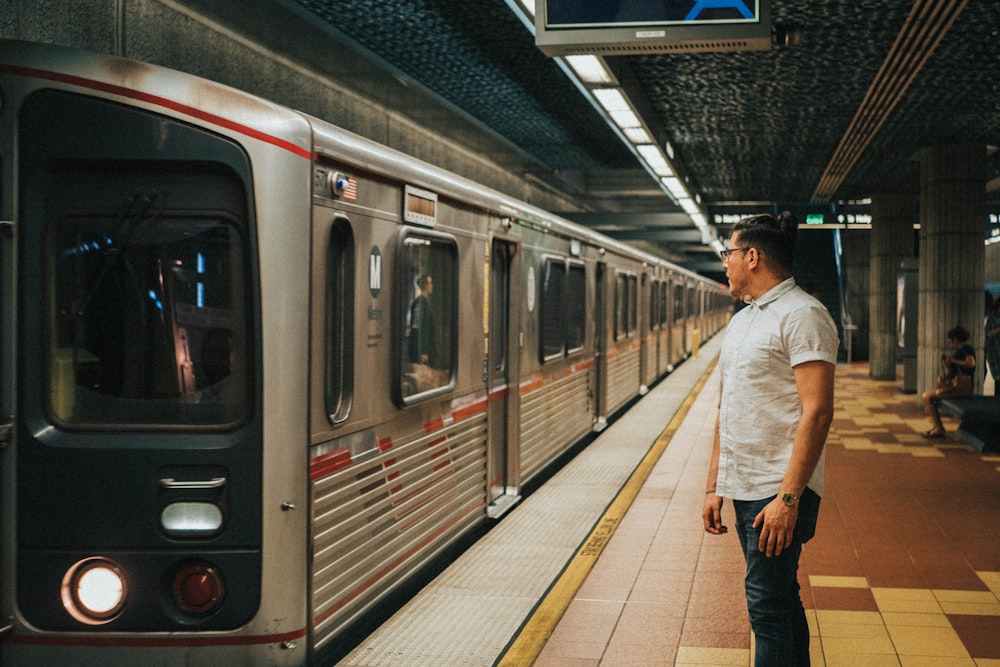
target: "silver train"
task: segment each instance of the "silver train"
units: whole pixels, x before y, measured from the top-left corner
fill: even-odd
[[[334,654],[353,626],[442,552],[515,505],[524,485],[724,326],[733,301],[722,286],[526,204],[287,108],[199,78],[138,62],[21,42],[0,42],[0,505],[0,662],[4,665],[304,665]]]

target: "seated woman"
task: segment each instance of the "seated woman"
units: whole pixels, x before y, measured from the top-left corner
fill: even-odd
[[[922,394],[925,411],[931,421],[931,429],[922,435],[926,438],[945,438],[945,431],[938,410],[937,404],[940,399],[951,397],[971,396],[973,392],[973,378],[976,361],[974,348],[967,344],[971,334],[960,325],[948,331],[947,336],[954,351],[952,355],[943,354],[941,360],[944,372],[937,380],[936,387],[932,390],[927,391]]]

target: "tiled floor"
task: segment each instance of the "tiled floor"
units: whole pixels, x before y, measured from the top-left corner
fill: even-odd
[[[899,383],[871,381],[865,364],[837,369],[837,411],[827,449],[827,480],[816,537],[805,548],[799,578],[813,633],[813,665],[864,667],[870,665],[1000,667],[1000,456],[977,453],[957,441],[925,441],[920,435],[927,427],[916,397],[898,392]],[[720,537],[703,533],[700,514],[718,392],[717,378],[711,378],[703,390],[538,657],[535,667],[751,665],[751,637],[742,590],[743,563],[734,531]],[[731,520],[731,506],[726,504],[724,518]]]

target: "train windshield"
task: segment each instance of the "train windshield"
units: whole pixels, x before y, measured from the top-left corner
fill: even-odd
[[[135,194],[117,210],[66,211],[46,225],[44,248],[45,274],[51,281],[44,291],[48,382],[46,394],[49,414],[58,423],[71,428],[101,428],[109,426],[233,426],[246,418],[248,410],[247,329],[244,245],[238,224],[223,213],[162,211],[154,195]]]

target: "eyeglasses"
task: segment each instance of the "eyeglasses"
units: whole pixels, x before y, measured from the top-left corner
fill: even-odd
[[[735,248],[731,248],[719,251],[723,260],[729,259],[729,256],[738,251],[748,251],[752,247],[739,247]]]

